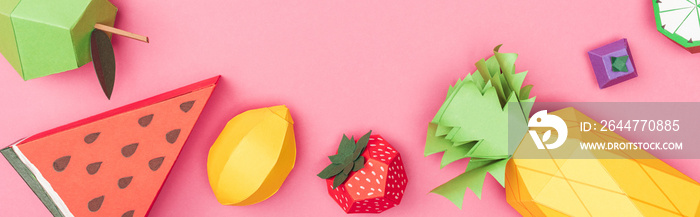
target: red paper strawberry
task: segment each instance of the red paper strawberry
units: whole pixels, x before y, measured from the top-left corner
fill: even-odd
[[[371,135],[371,131],[355,142],[354,137],[350,139],[344,135],[339,146],[337,154],[328,157],[333,162],[317,175],[326,180],[328,193],[346,213],[379,213],[399,204],[403,196],[407,181],[405,170],[399,152],[395,149],[379,135]]]

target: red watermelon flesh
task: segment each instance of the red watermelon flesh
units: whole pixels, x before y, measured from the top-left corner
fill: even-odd
[[[219,76],[104,113],[30,137],[0,151],[18,172],[51,212],[55,216],[146,216],[189,135],[211,94]]]

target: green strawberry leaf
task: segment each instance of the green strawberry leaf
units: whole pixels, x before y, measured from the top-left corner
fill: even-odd
[[[356,147],[354,140],[349,139],[346,135],[343,135],[343,137],[339,146],[337,155],[349,156],[352,152],[353,153]]]
[[[352,156],[353,159],[358,159],[358,158],[362,153],[366,147],[369,141],[369,137],[370,137],[372,131],[370,130],[369,132],[364,135],[357,141],[356,146],[357,146]]]
[[[337,188],[339,186],[343,183],[344,183],[347,178],[348,178],[349,174],[352,170],[353,166],[353,164],[349,164],[345,166],[341,173],[338,174],[334,179],[333,185],[333,189]]]
[[[323,170],[318,174],[316,175],[323,179],[327,179],[336,175],[343,171],[344,167],[343,165],[339,164],[330,164]]]
[[[360,169],[364,168],[365,157],[361,156],[354,162],[354,165],[352,171],[359,171]]]
[[[335,154],[337,155],[328,156],[328,157],[334,165],[335,164],[342,164],[345,160],[348,157],[340,154]]]
[[[348,174],[342,173],[342,172],[335,176],[333,183],[333,189],[335,189],[343,183],[344,183],[347,178],[348,178]]]
[[[352,170],[354,166],[354,164],[346,164],[342,172],[342,173],[349,174]]]
[[[346,180],[351,172],[361,170],[364,166],[365,158],[361,155],[364,151],[368,143],[372,131],[371,130],[364,135],[355,143],[354,136],[350,139],[344,134],[338,148],[338,153],[334,155],[328,156],[329,159],[332,163],[322,170],[317,176],[324,179],[328,179],[334,176],[333,185],[333,189],[337,188],[340,185]]]

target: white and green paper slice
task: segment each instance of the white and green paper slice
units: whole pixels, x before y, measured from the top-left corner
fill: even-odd
[[[696,53],[700,52],[700,2],[697,0],[654,0],[654,12],[658,31],[666,36],[692,53]]]

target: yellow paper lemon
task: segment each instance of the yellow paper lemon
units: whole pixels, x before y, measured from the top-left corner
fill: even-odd
[[[296,154],[296,145],[291,114],[285,105],[276,106],[251,110],[241,113],[229,121],[210,149],[207,164],[207,171],[211,187],[218,201],[224,205],[246,206],[260,202],[270,197],[276,193],[294,166]]]

